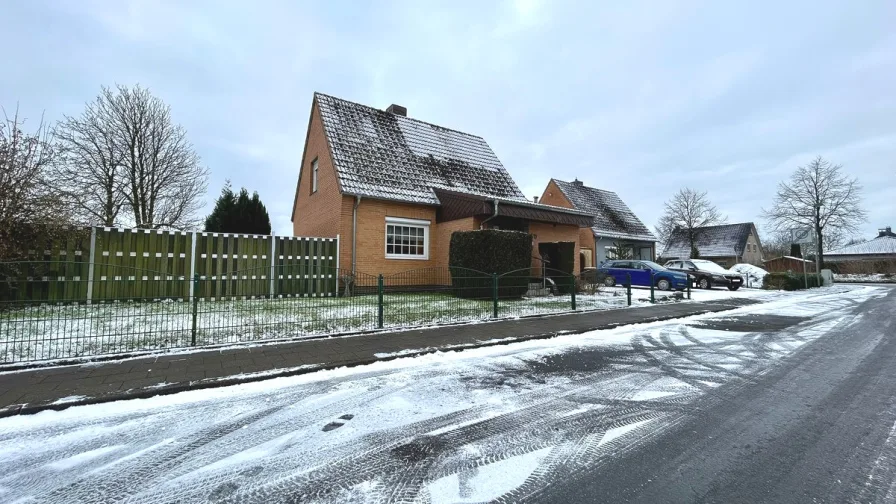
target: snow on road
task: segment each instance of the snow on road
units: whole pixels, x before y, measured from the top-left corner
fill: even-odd
[[[441,353],[217,389],[83,407],[0,420],[0,499],[4,502],[323,502],[514,502],[535,496],[553,482],[604,463],[659,435],[687,415],[685,407],[700,396],[727,383],[747,379],[835,327],[851,324],[856,304],[888,291],[877,287],[837,286],[830,288],[768,297],[768,302],[718,314],[457,352]]]

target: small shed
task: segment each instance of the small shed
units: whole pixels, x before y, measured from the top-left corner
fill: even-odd
[[[763,262],[763,268],[769,272],[786,272],[791,271],[795,273],[801,273],[805,263],[805,271],[809,273],[815,273],[816,267],[815,262],[813,261],[791,256],[783,256],[777,258],[771,259]]]

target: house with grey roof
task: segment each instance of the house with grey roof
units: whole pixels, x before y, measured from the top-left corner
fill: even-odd
[[[526,198],[486,141],[481,137],[409,117],[407,108],[394,104],[383,110],[316,92],[312,101],[302,158],[298,170],[292,217],[294,236],[339,237],[338,268],[360,278],[363,273],[392,275],[414,269],[419,274],[409,281],[431,283],[448,278],[442,273],[447,266],[450,241],[452,232],[488,228],[524,231],[534,235],[533,267],[544,265],[570,273],[578,270],[578,238],[580,228],[591,226],[592,217],[586,212],[534,202]],[[433,279],[422,278],[431,272]]]
[[[838,270],[843,271],[849,270],[849,267],[843,267],[850,263],[856,267],[861,266],[857,263],[866,263],[859,270],[871,272],[891,272],[896,271],[896,235],[890,226],[878,230],[878,236],[871,240],[842,247],[825,252],[824,258],[825,264],[832,263],[836,264]]]
[[[595,266],[606,260],[621,257],[648,260],[654,260],[656,253],[656,238],[615,192],[587,186],[577,179],[571,182],[551,178],[541,197],[542,203],[576,209],[588,213],[593,219],[589,227],[581,230],[579,239],[581,268]]]
[[[739,263],[746,263],[756,265],[762,265],[762,248],[757,229],[753,222],[728,224],[695,228],[695,242],[700,258],[711,260],[725,267],[729,267]],[[660,255],[663,261],[674,259],[686,259],[691,258],[691,246],[686,228],[675,228],[667,244]]]

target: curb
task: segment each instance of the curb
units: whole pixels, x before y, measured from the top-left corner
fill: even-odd
[[[60,411],[73,407],[99,404],[123,400],[141,399],[196,390],[224,387],[267,380],[277,378],[301,375],[321,371],[362,366],[382,362],[431,354],[437,352],[460,351],[470,349],[506,345],[525,341],[549,339],[559,336],[572,335],[601,330],[608,330],[623,326],[665,321],[733,310],[744,306],[719,304],[713,309],[704,309],[685,315],[666,315],[647,317],[636,322],[620,323],[607,323],[580,329],[555,331],[544,333],[484,341],[472,344],[460,344],[411,350],[402,354],[368,358],[334,364],[323,364],[284,369],[280,372],[265,372],[256,376],[227,377],[198,381],[173,384],[166,386],[85,398],[63,403],[27,404],[13,405],[0,409],[0,419],[20,415],[29,415],[49,410]]]

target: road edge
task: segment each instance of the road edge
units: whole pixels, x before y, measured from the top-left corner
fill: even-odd
[[[560,336],[580,334],[595,331],[610,330],[634,323],[606,323],[582,329],[551,331],[551,332],[481,341],[473,344],[463,344],[421,348],[407,351],[403,353],[372,358],[359,359],[348,363],[311,365],[260,372],[255,375],[236,375],[227,377],[179,383],[99,396],[79,398],[73,401],[38,404],[25,404],[13,405],[0,409],[0,419],[22,415],[30,415],[45,411],[61,411],[73,407],[100,404],[124,400],[142,399],[191,391],[231,386],[262,381],[277,378],[296,376],[321,371],[356,367],[406,358],[412,358],[439,352],[462,351],[471,349],[505,345],[526,341],[549,339]],[[733,310],[744,307],[735,305],[714,305],[713,308],[708,308],[684,316],[678,315],[666,315],[647,317],[634,324],[659,322]]]

